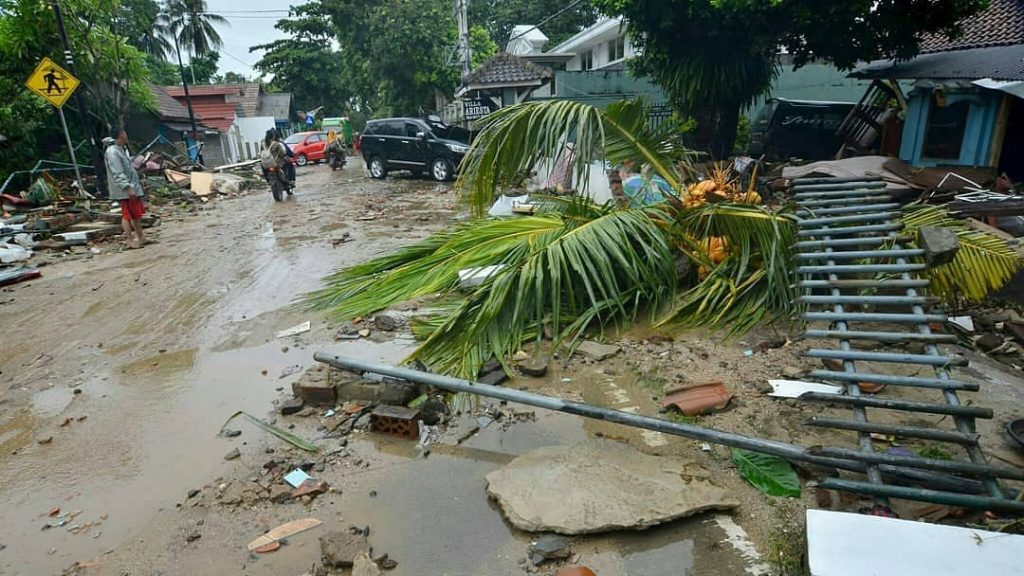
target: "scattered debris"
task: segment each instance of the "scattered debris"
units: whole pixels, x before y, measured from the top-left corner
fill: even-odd
[[[734,395],[725,388],[722,382],[714,382],[699,385],[687,386],[673,391],[664,398],[661,403],[663,408],[674,406],[685,415],[692,416],[708,413],[725,408]]]
[[[458,271],[459,281],[460,288],[474,288],[481,285],[493,276],[500,272],[506,266],[503,264],[469,268]]]
[[[309,480],[314,479],[300,468],[296,468],[291,472],[283,477],[284,481],[286,482],[294,488],[297,488]]]
[[[925,251],[925,258],[928,266],[937,266],[951,262],[955,257],[960,247],[959,238],[947,228],[934,226],[920,226],[917,231],[917,245]]]
[[[383,405],[375,407],[370,416],[371,427],[375,432],[387,434],[410,440],[415,440],[420,436],[419,431],[420,410],[408,408],[402,406]]]
[[[991,352],[1003,345],[1004,339],[999,335],[991,333],[986,333],[977,338],[975,341],[976,346],[984,352]]]
[[[195,489],[190,489],[187,493],[187,499],[189,499],[193,498],[199,494],[201,489],[197,489],[193,488]]]
[[[315,518],[304,518],[285,523],[269,531],[250,542],[247,546],[249,551],[254,551],[257,549],[271,544],[321,525],[321,521]]]
[[[291,415],[300,412],[304,407],[304,401],[300,398],[291,398],[283,401],[279,407],[279,413],[282,415]]]
[[[240,457],[240,452],[238,448],[234,448],[228,453],[224,457],[224,459],[229,461],[234,460]]]
[[[398,562],[390,558],[388,553],[382,555],[375,558],[374,560],[377,564],[379,566],[385,570],[390,570],[395,568],[398,566]]]
[[[297,365],[290,365],[283,369],[279,379],[283,379],[293,375],[302,372],[303,366],[295,364]]]
[[[646,455],[624,444],[609,440],[595,440],[572,446],[550,446],[537,449],[518,457],[508,464],[486,476],[488,494],[497,501],[504,515],[516,527],[527,532],[554,532],[567,535],[602,532],[624,529],[637,530],[710,510],[728,510],[739,505],[727,496],[726,491],[711,484],[705,477],[706,473],[696,465],[672,459]]]
[[[812,392],[827,394],[842,394],[843,390],[841,386],[790,380],[768,380],[773,391],[768,396],[787,398],[799,398],[803,393]]]
[[[0,271],[0,286],[5,286],[41,277],[41,272],[35,268],[26,266],[20,266],[6,270]]]
[[[351,532],[334,531],[320,537],[320,543],[323,560],[328,566],[338,568],[346,568],[353,567],[355,558],[361,554],[370,552],[371,548],[366,538],[362,533],[356,535]]]
[[[45,445],[50,443],[54,440],[52,435],[50,436],[44,437],[37,440],[37,443],[41,445]]]
[[[242,434],[241,430],[231,429],[223,429],[221,432],[222,435],[229,438],[237,437]]]
[[[610,345],[588,340],[581,343],[575,350],[576,353],[586,356],[596,361],[601,361],[615,355],[620,352],[621,348],[617,345]]]
[[[306,321],[306,322],[278,332],[274,335],[278,338],[283,338],[298,335],[307,332],[311,330],[311,321]]]
[[[555,576],[596,576],[596,574],[589,568],[582,566],[576,566],[563,569],[556,573]]]
[[[548,560],[553,559],[568,558],[572,553],[569,540],[565,537],[554,534],[545,534],[532,541],[529,548],[530,562],[536,566]]]
[[[296,447],[305,451],[314,453],[319,451],[318,447],[310,442],[272,425],[265,422],[243,411],[238,411],[229,417],[222,427],[222,431],[235,417],[242,415],[248,420],[259,427],[263,430]]]
[[[382,570],[366,551],[359,554],[354,558],[353,565],[352,576],[382,576]]]
[[[531,359],[519,361],[516,366],[521,373],[527,376],[540,378],[544,376],[547,372],[549,365],[546,358],[537,358],[535,359]]]
[[[398,325],[398,320],[392,315],[382,313],[375,316],[373,320],[374,327],[379,330],[386,331],[393,331],[397,329]]]

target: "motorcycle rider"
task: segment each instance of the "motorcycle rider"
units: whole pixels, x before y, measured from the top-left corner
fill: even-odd
[[[270,128],[265,134],[264,145],[264,149],[261,155],[261,165],[264,178],[270,183],[272,177],[281,179],[288,194],[292,194],[292,188],[294,181],[289,178],[286,171],[289,164],[286,145],[278,138],[279,134],[276,128]],[[276,169],[272,176],[268,169],[272,167]]]
[[[337,157],[343,167],[346,163],[346,151],[344,145],[334,129],[328,132],[327,137],[328,144],[325,151],[330,166],[334,167],[334,158]]]
[[[284,148],[286,157],[287,159],[284,168],[284,173],[289,182],[288,193],[291,194],[291,188],[295,187],[296,179],[296,170],[295,165],[291,160],[294,156],[293,152],[286,142],[282,133],[279,128],[274,128],[275,138]]]

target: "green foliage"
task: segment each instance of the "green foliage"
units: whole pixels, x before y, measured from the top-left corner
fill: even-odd
[[[746,154],[747,149],[749,145],[751,128],[751,122],[749,117],[745,116],[741,116],[737,124],[736,135],[732,148],[732,154],[737,156]]]
[[[151,55],[146,55],[145,62],[148,72],[149,81],[154,84],[162,86],[173,85],[181,84],[181,76],[177,65],[155,57]]]
[[[559,341],[577,337],[584,329],[632,319],[643,308],[655,309],[674,293],[674,266],[668,245],[650,210],[610,210],[582,202],[557,211],[522,218],[474,220],[388,256],[341,271],[327,279],[327,287],[308,296],[309,305],[330,310],[334,318],[361,316],[404,300],[437,293],[456,293],[461,269],[498,264],[503,267],[481,286],[471,290],[454,303],[440,309],[441,320],[430,320],[426,340],[412,355],[438,370],[467,377],[475,375],[480,366],[494,354],[503,359],[530,338],[540,339],[547,323]]]
[[[469,5],[469,22],[482,22],[487,33],[504,49],[515,25],[537,25],[544,19],[565,9],[570,3],[562,0],[472,0]],[[552,48],[597,21],[599,14],[591,2],[584,1],[556,16],[539,28],[549,39],[546,49]]]
[[[264,54],[254,66],[263,73],[274,76],[268,87],[273,90],[291,92],[297,109],[311,110],[324,105],[323,116],[336,116],[345,114],[350,100],[354,92],[352,83],[346,81],[346,57],[332,47],[333,31],[322,3],[317,1],[291,7],[289,18],[278,21],[275,27],[291,37],[251,47],[250,51],[263,50]]]
[[[707,270],[707,276],[679,295],[671,310],[660,323],[681,327],[706,326],[725,329],[732,335],[742,334],[760,323],[788,316],[794,311],[795,292],[791,266],[792,246],[795,239],[795,227],[791,217],[758,206],[727,204],[707,204],[681,212],[672,231],[672,238],[678,248],[700,269]],[[710,262],[707,245],[710,237],[725,238],[727,256],[719,265]],[[692,270],[692,274],[699,275],[698,270]]]
[[[736,464],[741,477],[764,493],[772,496],[799,497],[801,493],[799,479],[791,464],[780,457],[761,453],[738,449],[731,449],[732,460]]]
[[[683,113],[698,119],[698,147],[719,158],[728,155],[734,142],[739,108],[749,105],[768,91],[777,73],[776,58],[780,45],[795,56],[797,67],[813,59],[832,62],[846,70],[858,62],[890,57],[907,58],[917,54],[919,40],[923,34],[956,32],[956,22],[986,6],[986,0],[920,0],[910,3],[900,0],[859,0],[839,3],[804,0],[595,0],[593,5],[606,14],[623,16],[628,23],[630,36],[641,55],[633,59],[634,70],[656,82]]]
[[[674,189],[679,189],[682,180],[673,163],[685,157],[685,151],[674,146],[674,136],[678,130],[674,124],[666,122],[656,130],[646,126],[646,107],[642,101],[621,102],[604,109],[573,101],[549,100],[519,104],[503,108],[485,117],[477,127],[481,132],[463,161],[461,173],[456,186],[469,200],[479,215],[489,206],[497,190],[532,170],[540,160],[562,156],[570,139],[573,143],[573,161],[571,166],[577,181],[587,182],[592,162],[607,160],[614,164],[629,160],[646,167],[660,176]]]
[[[222,16],[209,12],[205,0],[165,0],[164,10],[166,25],[173,38],[176,38],[181,48],[187,50],[191,56],[204,56],[220,48],[224,44],[213,24],[230,25],[227,19]]]
[[[209,84],[217,81],[216,75],[220,56],[218,52],[211,52],[200,56],[192,56],[189,63],[185,68],[186,77],[191,83],[200,84]]]
[[[1024,261],[1004,240],[991,234],[970,228],[964,221],[951,218],[946,210],[940,207],[922,204],[910,204],[903,208],[903,220],[908,234],[916,236],[916,229],[922,226],[940,226],[951,230],[959,238],[960,248],[953,261],[947,264],[927,269],[923,274],[932,280],[930,291],[953,305],[958,297],[973,303],[980,303],[1008,282],[1021,267]]]

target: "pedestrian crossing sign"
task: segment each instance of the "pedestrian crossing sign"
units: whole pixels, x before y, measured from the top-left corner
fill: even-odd
[[[28,88],[48,101],[56,107],[60,108],[80,84],[79,80],[73,76],[67,71],[47,57],[44,57],[26,82]]]

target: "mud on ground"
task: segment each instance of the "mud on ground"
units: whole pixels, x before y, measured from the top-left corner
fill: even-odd
[[[168,209],[151,247],[124,252],[104,247],[102,254],[49,264],[42,279],[0,291],[0,323],[18,328],[0,353],[0,504],[7,520],[0,534],[0,574],[302,574],[319,566],[319,537],[328,530],[369,529],[370,544],[400,563],[390,574],[522,574],[530,536],[510,528],[486,494],[483,475],[532,448],[602,437],[623,441],[645,452],[699,463],[742,504],[731,516],[704,515],[641,532],[575,537],[571,559],[603,574],[708,574],[786,573],[801,566],[804,508],[819,507],[856,511],[870,503],[806,487],[800,499],[766,497],[739,478],[726,448],[566,415],[482,401],[425,452],[411,442],[358,429],[347,435],[331,434],[325,407],[280,417],[272,406],[290,396],[291,384],[316,372],[312,352],[325,350],[396,364],[416,345],[406,326],[354,340],[335,341],[336,322],[289,305],[330,272],[422,238],[460,218],[449,186],[403,177],[371,182],[354,163],[338,174],[317,166],[302,170],[296,198],[274,205],[265,191],[216,201],[195,216]],[[700,331],[666,336],[641,327],[611,339],[622,352],[602,362],[561,354],[543,378],[518,377],[504,385],[656,416],[666,387],[720,380],[736,396],[725,410],[691,420],[705,426],[804,445],[855,446],[854,435],[804,427],[806,417],[833,409],[765,396],[765,382],[784,370],[818,368],[798,353],[815,343],[782,344],[791,333],[764,330],[732,342]],[[1024,465],[1000,432],[1004,421],[1021,416],[1024,392],[1018,372],[971,352],[972,366],[963,376],[982,382],[982,392],[965,396],[996,410],[995,420],[978,422],[988,452],[999,460]],[[308,502],[273,503],[267,489],[274,475],[302,463],[333,488]],[[318,455],[302,453],[240,419],[229,425],[243,433],[234,439],[216,435],[226,417],[242,409],[321,445]],[[273,526],[301,517],[318,517],[325,525],[294,537],[273,554],[250,554],[244,545]],[[54,518],[75,515],[66,526],[41,531],[52,508],[61,508]],[[312,330],[281,340],[273,333],[309,320]],[[477,420],[486,408],[507,414],[503,421]],[[897,503],[901,516],[914,517],[918,504]],[[889,388],[887,397],[926,398]],[[538,573],[551,573],[564,562],[541,565]],[[240,457],[223,460],[236,447]]]

